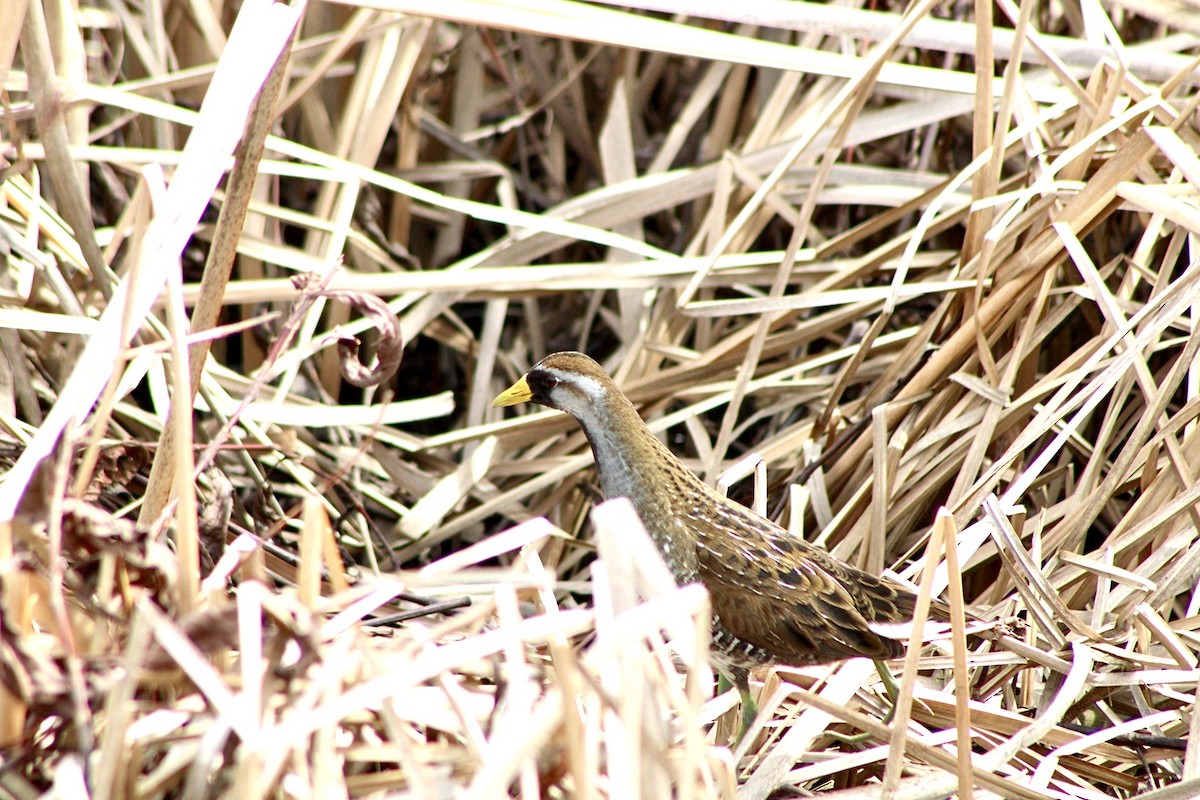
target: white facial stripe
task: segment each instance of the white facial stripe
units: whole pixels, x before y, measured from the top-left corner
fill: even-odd
[[[604,412],[606,392],[604,385],[591,376],[572,371],[543,367],[547,376],[557,379],[558,385],[549,390],[549,399],[552,406],[570,414],[575,417],[587,426],[602,422],[600,418]]]
[[[605,390],[601,383],[589,376],[573,372],[569,373],[558,369],[545,369],[548,374],[558,379],[560,388],[564,386],[594,401],[602,401],[605,396]]]

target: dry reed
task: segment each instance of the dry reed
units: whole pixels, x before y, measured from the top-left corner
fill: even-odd
[[[1200,14],[1188,4],[1107,2],[842,7],[775,0],[597,3],[562,0],[411,0],[80,5],[15,0],[0,7],[0,251],[5,257],[0,318],[0,797],[762,798],[821,792],[833,797],[1186,798],[1200,796],[1200,664],[1199,156]],[[674,586],[626,504],[595,505],[587,443],[563,415],[539,411],[505,419],[488,401],[543,353],[571,347],[602,358],[653,426],[699,473],[841,557],[950,601],[953,629],[893,666],[904,689],[893,722],[870,663],[762,673],[759,723],[739,748],[731,746],[734,696],[714,694],[703,589]],[[345,338],[362,336],[379,365],[345,376]]]

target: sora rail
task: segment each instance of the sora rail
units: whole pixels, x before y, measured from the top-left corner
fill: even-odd
[[[679,585],[700,581],[709,591],[713,613],[712,646],[714,661],[739,690],[743,701],[743,732],[757,713],[747,682],[751,668],[772,664],[803,666],[859,657],[881,660],[901,656],[904,645],[876,630],[912,620],[915,596],[905,588],[851,567],[747,508],[720,495],[691,472],[650,431],[631,402],[594,360],[578,352],[560,352],[548,356],[493,401],[493,407],[507,407],[530,401],[569,413],[581,424],[593,451],[604,496],[629,498]]]

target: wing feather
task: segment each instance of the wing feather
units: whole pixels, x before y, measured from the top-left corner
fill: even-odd
[[[895,658],[903,653],[902,643],[872,631],[871,623],[901,622],[912,618],[913,596],[901,587],[843,564],[824,551],[795,537],[767,520],[748,519],[755,529],[744,533],[757,544],[764,543],[768,546],[755,560],[722,557],[722,551],[738,545],[738,530],[724,525],[720,532],[732,538],[722,546],[708,538],[719,534],[701,532],[697,539],[698,578],[710,589],[716,623],[733,637],[773,654],[773,661],[794,665],[821,663],[862,656],[879,659]]]

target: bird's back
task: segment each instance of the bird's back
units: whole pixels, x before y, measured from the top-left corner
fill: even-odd
[[[878,659],[895,658],[903,653],[902,643],[872,628],[879,624],[911,621],[916,597],[902,586],[858,570],[746,508],[717,494],[695,478],[697,486],[672,498],[644,499],[639,511],[656,540],[670,539],[668,562],[679,582],[700,581],[709,590],[714,616],[714,650],[727,661],[743,666],[777,663],[799,666],[862,656]],[[671,529],[656,536],[652,527],[665,518]],[[668,505],[675,506],[670,514],[660,513]]]

